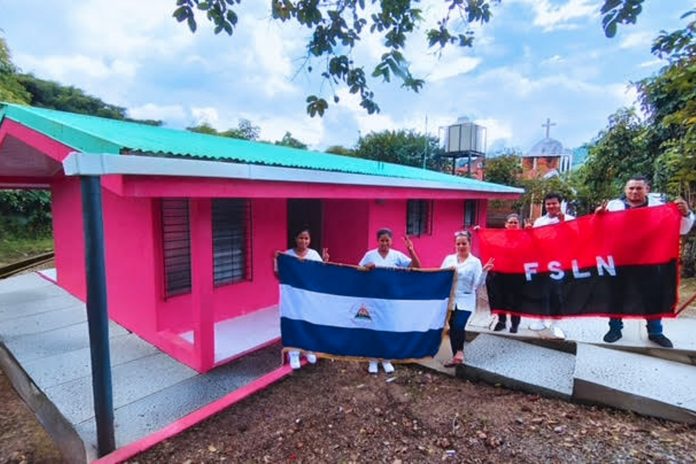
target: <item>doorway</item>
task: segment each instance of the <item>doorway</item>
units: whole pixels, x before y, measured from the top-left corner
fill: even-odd
[[[309,199],[289,199],[287,204],[288,232],[287,248],[293,248],[295,245],[295,239],[294,234],[302,227],[308,227],[311,232],[311,242],[310,247],[316,250],[321,255],[323,240],[323,205],[321,200]]]

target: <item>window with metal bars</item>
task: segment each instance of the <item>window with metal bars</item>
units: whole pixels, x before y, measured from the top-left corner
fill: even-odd
[[[251,274],[250,263],[250,226],[249,201],[242,199],[213,199],[212,205],[214,285],[222,285],[250,279]]]
[[[430,235],[431,231],[432,201],[428,200],[407,200],[407,234],[419,236],[422,235]]]
[[[468,228],[472,227],[476,225],[477,217],[477,200],[464,200],[464,227]]]
[[[162,240],[164,263],[165,289],[167,297],[191,292],[191,265],[188,199],[161,199]]]

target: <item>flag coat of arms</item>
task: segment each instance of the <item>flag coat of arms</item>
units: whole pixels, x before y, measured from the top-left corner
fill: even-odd
[[[568,316],[640,317],[650,319],[675,316],[674,312],[677,300],[680,214],[674,204],[590,215],[558,224],[531,229],[517,230],[483,229],[480,233],[482,259],[495,258],[495,269],[488,274],[487,287],[491,311],[495,313],[511,313],[526,316],[558,318]]]
[[[285,347],[306,350],[331,356],[401,360],[416,359],[435,355],[439,351],[454,279],[454,270],[440,270],[426,271],[378,268],[366,271],[356,267],[298,259],[284,254],[278,256],[278,271],[280,282],[280,310],[282,343]]]

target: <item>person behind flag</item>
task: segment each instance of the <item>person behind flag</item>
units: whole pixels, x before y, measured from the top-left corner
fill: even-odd
[[[397,250],[392,249],[393,233],[391,229],[387,228],[382,228],[377,231],[378,248],[366,252],[358,264],[368,270],[374,269],[375,267],[400,268],[420,268],[421,264],[412,242],[408,236],[404,236],[403,239],[410,257]],[[378,359],[373,359],[369,361],[368,372],[372,374],[378,373]],[[382,367],[386,373],[393,373],[395,369],[390,360],[382,360]]]
[[[493,268],[493,257],[483,267],[479,258],[471,254],[471,237],[468,231],[457,231],[455,235],[455,247],[456,253],[446,256],[441,265],[441,269],[455,268],[456,272],[455,307],[451,313],[449,321],[450,331],[450,342],[453,358],[443,366],[453,367],[464,362],[465,327],[470,316],[476,309],[476,291],[486,279],[487,272]]]
[[[515,213],[511,213],[506,217],[505,226],[504,224],[505,229],[512,230],[521,229],[520,219],[519,215]],[[498,320],[493,330],[497,332],[506,329],[507,315],[504,313],[498,315]],[[521,317],[517,315],[511,315],[511,324],[510,333],[517,333],[518,329],[521,319]]]
[[[575,219],[572,215],[564,213],[561,207],[563,200],[562,194],[554,192],[547,193],[543,200],[546,214],[536,219],[533,224],[533,228],[556,224]],[[529,330],[537,331],[548,330],[553,337],[561,339],[565,338],[563,331],[550,319],[543,319],[529,324]],[[553,298],[553,294],[548,296]],[[560,291],[557,287],[555,290]]]
[[[636,208],[658,206],[665,203],[649,196],[650,186],[645,176],[635,175],[630,178],[625,185],[624,194],[621,198],[603,202],[594,212],[601,213],[608,211],[619,211]],[[663,333],[661,319],[646,320],[646,326],[649,340],[665,348],[672,348],[673,344]],[[680,235],[686,235],[694,224],[694,214],[690,210],[685,200],[680,198],[674,201],[682,217],[680,227]],[[602,339],[608,343],[613,343],[622,338],[623,323],[622,318],[609,318],[609,330]]]
[[[295,232],[295,247],[288,249],[283,253],[300,259],[304,259],[312,261],[323,261],[325,262],[329,260],[328,248],[323,248],[321,257],[317,251],[309,247],[311,240],[311,234],[310,230],[306,225]],[[300,355],[300,351],[296,350],[291,350],[288,354],[289,361],[292,369],[299,369],[301,366]],[[306,352],[305,357],[310,364],[314,364],[318,361],[314,352]],[[274,267],[277,273],[277,264]]]

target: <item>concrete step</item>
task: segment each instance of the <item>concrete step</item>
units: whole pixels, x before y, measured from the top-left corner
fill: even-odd
[[[567,399],[571,398],[573,387],[573,374],[575,366],[575,356],[570,353],[534,345],[510,338],[481,334],[465,347],[465,365],[457,369],[457,376],[472,379],[477,379],[519,390]]]
[[[594,403],[598,403],[636,412],[640,414],[689,423],[696,424],[696,368],[690,365],[669,361],[648,356],[579,343],[577,347],[575,369],[573,376],[573,399]]]
[[[526,341],[539,341],[555,344],[559,350],[564,342],[570,346],[567,350],[572,350],[575,343],[584,343],[643,354],[689,364],[696,365],[696,339],[693,335],[696,331],[696,319],[692,318],[663,319],[664,332],[672,341],[674,345],[673,349],[661,347],[649,340],[645,327],[645,321],[641,319],[624,319],[623,337],[615,343],[610,344],[603,342],[603,336],[608,330],[607,318],[586,318],[564,319],[556,322],[557,326],[561,328],[565,335],[565,340],[550,339],[548,331],[533,331],[528,329],[531,319],[523,318],[517,334],[509,333],[510,320],[505,331],[495,332],[491,329],[495,324],[497,317],[489,313],[487,309],[479,308],[470,320],[466,330],[478,334],[493,334]]]

